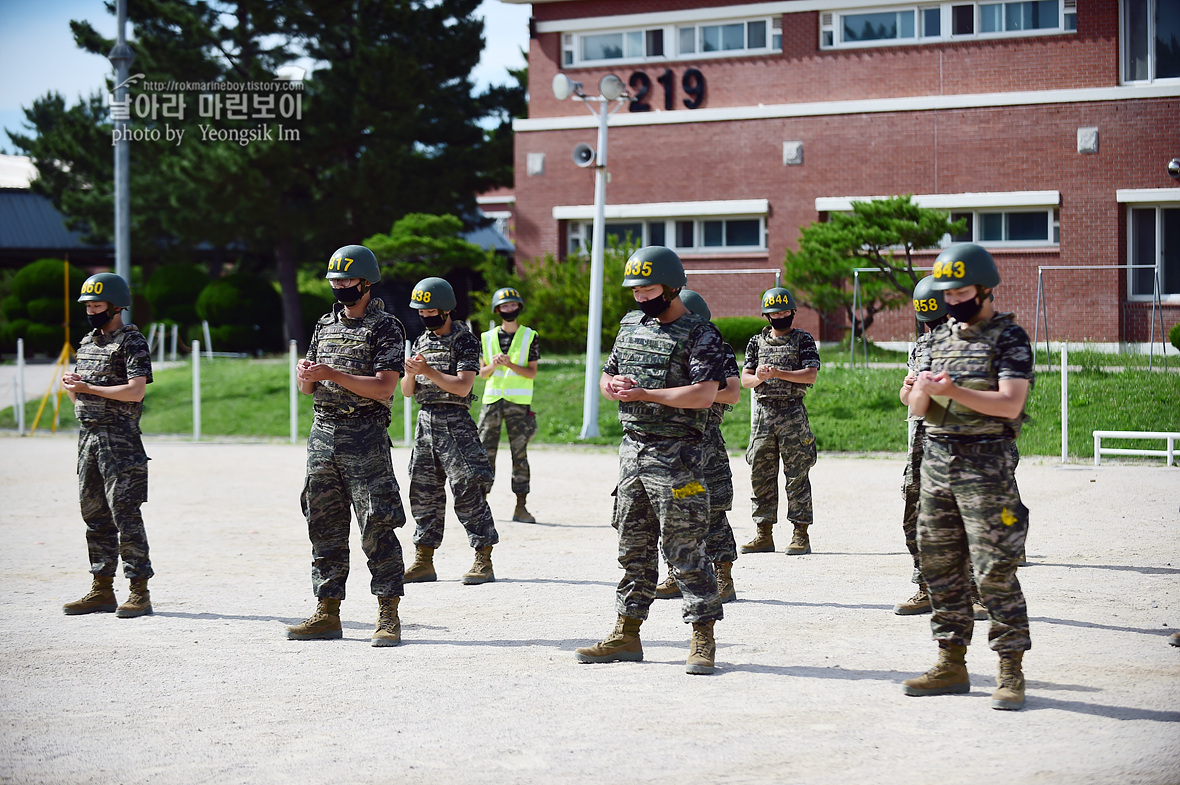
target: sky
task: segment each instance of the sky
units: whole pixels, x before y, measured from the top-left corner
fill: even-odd
[[[103,0],[0,0],[0,153],[17,154],[4,129],[25,130],[22,108],[31,106],[34,100],[53,90],[61,93],[69,106],[78,103],[79,98],[104,87],[104,78],[114,72],[107,58],[84,52],[76,47],[69,26],[70,19],[86,19],[104,36],[115,38],[115,16],[107,13]],[[520,49],[527,49],[530,5],[504,3],[497,0],[484,0],[475,13],[485,19],[485,48],[479,64],[472,74],[477,87],[511,82],[506,68],[521,68],[525,63]]]

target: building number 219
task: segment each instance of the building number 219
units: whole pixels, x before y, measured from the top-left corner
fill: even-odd
[[[700,108],[704,100],[706,91],[706,79],[698,68],[687,68],[681,80],[681,86],[688,97],[683,99],[684,106],[688,109]],[[652,110],[648,101],[652,88],[651,78],[643,71],[634,71],[627,82],[634,92],[634,99],[630,104],[629,111],[634,112],[644,112]],[[675,101],[675,85],[674,72],[667,68],[657,81],[664,87],[664,110],[669,111],[673,110]]]

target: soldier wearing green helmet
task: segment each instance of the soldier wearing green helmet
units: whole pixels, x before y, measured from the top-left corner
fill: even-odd
[[[619,417],[624,430],[613,520],[619,539],[619,561],[625,573],[616,593],[617,622],[613,632],[596,645],[576,649],[576,660],[588,663],[643,660],[639,629],[654,599],[661,549],[683,597],[683,619],[693,627],[686,673],[707,674],[714,672],[715,648],[714,623],[723,616],[716,576],[703,546],[708,530],[709,504],[703,437],[708,427],[709,411],[726,380],[723,343],[717,327],[687,310],[679,295],[687,280],[679,257],[667,247],[651,246],[637,250],[625,265],[623,286],[630,288],[639,309],[625,316],[598,384],[604,396],[619,403]]]
[[[780,460],[783,466],[789,518],[793,525],[793,537],[787,549],[789,556],[811,553],[808,528],[813,521],[813,505],[809,472],[818,455],[803,400],[806,392],[816,381],[821,364],[814,340],[808,332],[792,327],[797,307],[793,296],[786,288],[776,287],[764,292],[760,301],[761,313],[768,319],[768,326],[749,340],[741,378],[743,386],[753,389],[755,414],[746,459],[751,467],[753,521],[757,528],[756,537],[740,549],[744,553],[773,552],[775,548],[772,532],[778,521],[779,501],[777,486]]]
[[[461,577],[464,584],[475,585],[495,581],[491,552],[499,537],[486,497],[494,477],[469,408],[474,399],[472,390],[480,365],[481,344],[466,322],[451,318],[458,301],[449,282],[439,277],[427,277],[414,286],[409,304],[420,313],[425,330],[414,342],[401,387],[403,395],[411,397],[420,405],[410,463],[409,501],[417,524],[413,539],[416,550],[415,560],[405,574],[406,583],[437,581],[432,556],[443,540],[446,502],[445,485],[450,482],[456,515],[466,530],[475,555],[473,567]]]
[[[481,335],[482,354],[479,375],[487,380],[477,428],[494,475],[502,422],[507,430],[512,462],[511,489],[517,500],[512,519],[520,522],[535,523],[535,519],[526,506],[527,496],[530,491],[530,470],[526,447],[537,431],[536,419],[531,407],[534,381],[540,356],[536,331],[519,323],[518,318],[524,307],[524,301],[517,289],[508,287],[495,290],[491,303],[492,313],[500,317],[501,325],[493,325]]]
[[[119,618],[136,617],[153,613],[147,582],[154,575],[140,507],[147,499],[148,476],[146,456],[139,426],[147,384],[153,382],[149,345],[135,325],[123,323],[122,311],[131,305],[130,288],[122,277],[113,273],[100,273],[86,278],[77,301],[85,303],[88,321],[93,329],[81,341],[74,370],[63,375],[61,384],[73,402],[79,423],[78,474],[80,508],[86,526],[92,588],[83,598],[63,605],[64,614],[75,615],[114,611]],[[131,586],[127,601],[117,606],[113,583],[120,557]]]
[[[999,673],[991,707],[1004,711],[1023,708],[1026,692],[1021,657],[1031,647],[1027,606],[1015,572],[1024,547],[1028,516],[1015,481],[1015,440],[1024,417],[1024,409],[1034,376],[1030,341],[1011,313],[997,313],[992,290],[1001,280],[992,255],[976,244],[963,243],[948,247],[934,260],[932,288],[942,292],[951,321],[933,331],[928,362],[923,363],[911,388],[902,395],[912,415],[924,416],[927,443],[921,466],[921,493],[917,523],[920,569],[928,587],[932,609],[931,627],[939,648],[939,661],[925,674],[903,682],[906,695],[933,695],[969,692],[970,683],[964,657],[973,632],[970,580],[973,572],[990,619],[989,644],[999,657]]]
[[[313,396],[314,418],[308,440],[306,474],[301,500],[312,546],[312,589],[318,605],[312,617],[287,629],[287,637],[294,640],[341,639],[339,605],[345,594],[350,561],[349,534],[354,510],[371,574],[370,590],[377,598],[377,621],[370,645],[377,647],[397,646],[401,639],[399,604],[404,592],[402,579],[404,562],[395,530],[407,522],[393,468],[388,428],[391,420],[391,400],[403,372],[405,336],[401,323],[384,309],[383,301],[371,297],[370,287],[381,278],[376,256],[365,246],[351,245],[338,249],[328,260],[326,274],[338,303],[316,323],[306,356],[297,363],[297,383],[301,392]]]
[[[728,343],[724,343],[726,385],[718,391],[710,408],[708,424],[703,438],[704,454],[704,473],[709,495],[709,521],[705,541],[706,556],[713,565],[717,579],[719,596],[723,604],[737,599],[732,576],[732,566],[737,557],[737,547],[732,528],[725,513],[732,508],[733,496],[732,470],[720,426],[726,412],[731,411],[740,399],[740,373],[734,351]],[[711,319],[711,312],[703,297],[695,291],[682,289],[679,297],[690,312],[707,320]],[[667,599],[683,596],[673,574],[669,570],[669,575],[656,589],[656,598]]]

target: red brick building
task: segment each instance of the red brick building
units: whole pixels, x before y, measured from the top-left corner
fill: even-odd
[[[1044,0],[1029,2],[946,0],[907,4],[877,0],[791,0],[743,4],[712,0],[534,0],[529,57],[529,118],[516,121],[514,236],[518,263],[549,253],[562,257],[579,251],[591,237],[594,169],[577,167],[570,156],[577,143],[595,144],[597,120],[579,100],[557,101],[550,84],[559,71],[597,95],[600,78],[614,72],[639,99],[610,118],[606,229],[677,249],[689,270],[689,286],[704,293],[715,315],[755,314],[759,293],[773,284],[773,274],[738,272],[779,268],[802,228],[859,198],[910,193],[921,203],[970,220],[967,238],[991,249],[1005,281],[997,293],[1000,308],[1015,311],[1032,333],[1040,277],[1053,341],[1146,342],[1158,269],[1165,330],[1180,320],[1180,186],[1167,172],[1168,160],[1180,156],[1180,2],[1165,0]],[[879,341],[904,339],[913,327],[908,317],[896,313],[876,321],[870,336]],[[840,337],[838,329],[820,329],[818,314],[804,309],[796,323],[829,341]]]

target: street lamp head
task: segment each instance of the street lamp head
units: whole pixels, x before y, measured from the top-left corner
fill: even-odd
[[[1174,179],[1180,180],[1180,158],[1172,158],[1167,165],[1167,173]]]
[[[600,95],[608,101],[614,101],[622,97],[626,90],[626,86],[620,78],[613,74],[607,74],[600,79],[599,88]]]
[[[565,100],[571,95],[582,95],[582,83],[572,81],[564,73],[558,73],[553,77],[552,87],[555,97],[559,100]]]

